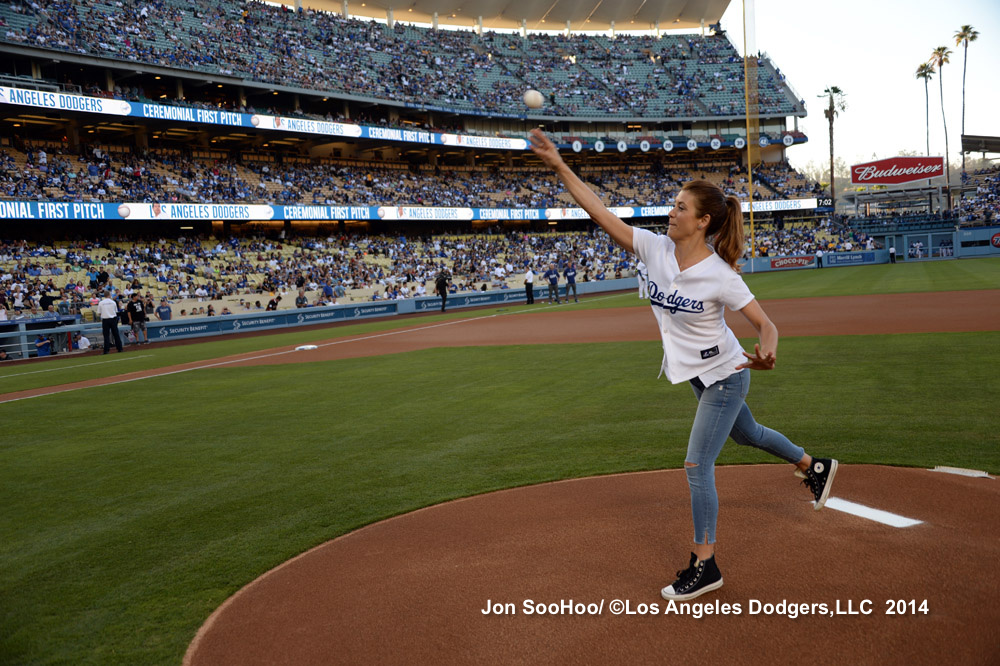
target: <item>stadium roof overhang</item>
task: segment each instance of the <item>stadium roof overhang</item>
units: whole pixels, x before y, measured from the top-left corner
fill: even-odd
[[[966,135],[962,135],[962,153],[981,153],[985,154],[990,153],[996,154],[1000,153],[1000,137]]]
[[[906,189],[891,189],[860,192],[845,192],[842,196],[842,200],[846,201],[853,205],[859,205],[879,203],[905,203],[910,202],[916,205],[926,204],[929,196],[940,196],[942,186],[932,186],[915,187]]]
[[[361,0],[349,0],[348,13],[352,16],[385,19],[391,8],[394,20],[432,24],[435,12],[440,25],[476,26],[480,18],[484,29],[521,29],[523,24],[529,31],[564,30],[568,21],[572,30],[608,30],[614,21],[616,31],[652,30],[659,26],[659,30],[696,29],[718,23],[731,1],[729,0],[478,0]],[[281,0],[281,4],[293,7],[299,4],[303,7],[338,13],[343,12],[344,0]]]

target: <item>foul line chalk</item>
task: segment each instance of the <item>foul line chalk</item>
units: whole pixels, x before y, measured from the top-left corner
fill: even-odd
[[[227,365],[240,362],[258,360],[293,353],[304,349],[297,348],[252,356],[243,356],[189,368],[179,370],[160,372],[143,376],[91,386],[60,389],[34,395],[4,400],[0,400],[0,404],[19,401],[89,388],[96,388],[138,381]],[[504,312],[500,314],[492,314],[463,319],[452,320],[415,328],[406,328],[358,337],[342,339],[316,345],[316,348],[331,346],[398,335],[449,326],[502,316],[507,316],[548,309],[554,309],[560,307],[555,305],[550,306],[513,312]],[[588,299],[592,301],[604,300],[617,297],[617,295]]]
[[[825,507],[899,528],[903,528],[921,524],[923,521],[913,519],[852,502],[837,498],[829,498],[825,505]]]
[[[5,400],[0,400],[1,404],[85,389],[116,385],[217,367],[248,361],[256,360],[294,353],[296,349],[285,350],[248,357],[242,355],[225,360],[182,369],[155,373],[96,385],[53,390],[48,392]],[[317,348],[404,334],[412,332],[443,327],[496,317],[501,315],[492,314],[468,319],[458,319],[416,328],[407,328],[353,338],[341,339],[317,345]]]

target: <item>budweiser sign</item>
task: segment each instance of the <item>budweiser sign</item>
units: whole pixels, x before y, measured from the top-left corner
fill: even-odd
[[[794,256],[790,257],[784,257],[772,259],[770,263],[773,269],[790,268],[801,268],[813,265],[815,259],[811,256]]]
[[[944,172],[944,157],[895,157],[851,166],[851,184],[870,185],[882,185],[899,184],[942,176]]]

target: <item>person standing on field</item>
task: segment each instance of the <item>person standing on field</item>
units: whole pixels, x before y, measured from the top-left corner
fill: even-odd
[[[450,275],[446,269],[438,274],[435,284],[435,292],[440,296],[442,301],[441,306],[441,312],[445,312],[450,278]]]
[[[564,270],[563,275],[567,280],[566,293],[566,300],[569,301],[570,292],[572,290],[574,302],[578,302],[576,279],[577,271],[575,267],[575,263],[570,262],[567,268]]]
[[[664,353],[660,371],[673,383],[689,382],[698,401],[685,461],[694,528],[694,544],[687,567],[678,571],[675,581],[660,591],[663,599],[685,601],[722,587],[723,579],[715,558],[718,505],[714,471],[715,462],[729,436],[739,444],[759,448],[796,466],[796,473],[812,493],[817,511],[826,504],[838,466],[836,459],[814,458],[779,432],[758,424],[745,402],[750,383],[750,370],[770,370],[775,367],[778,331],[740,277],[737,263],[744,250],[743,217],[739,200],[707,181],[698,180],[685,183],[670,213],[666,236],[628,225],[608,210],[599,198],[564,162],[555,146],[538,128],[531,132],[531,150],[556,174],[582,209],[622,248],[635,254],[648,267],[650,303],[662,337]],[[752,355],[745,352],[723,318],[725,307],[741,312],[760,335]]]
[[[639,289],[639,298],[644,300],[649,298],[648,281],[648,270],[646,264],[640,260],[636,263],[636,273]]]
[[[554,264],[550,263],[547,271],[543,275],[548,282],[548,299],[549,303],[560,303],[558,292],[558,287],[559,273]]]
[[[109,354],[113,339],[116,348],[119,353],[124,349],[118,327],[120,320],[117,303],[108,296],[107,292],[102,292],[102,297],[97,306],[98,314],[102,323],[102,330],[104,339],[103,354]]]

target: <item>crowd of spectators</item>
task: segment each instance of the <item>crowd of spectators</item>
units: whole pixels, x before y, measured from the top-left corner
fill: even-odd
[[[101,291],[124,301],[137,292],[151,317],[163,318],[156,304],[167,305],[167,318],[342,303],[352,301],[406,298],[431,294],[435,277],[444,270],[452,276],[452,292],[511,288],[530,266],[536,271],[550,263],[577,262],[583,282],[632,274],[634,260],[600,231],[592,233],[514,233],[467,236],[440,236],[424,238],[343,235],[334,237],[273,240],[259,238],[213,241],[185,238],[145,241],[124,238],[56,243],[0,242],[0,319],[47,319],[86,312],[97,304]]]
[[[829,252],[848,252],[861,250],[882,249],[872,236],[854,228],[846,221],[830,218],[826,218],[815,224],[799,224],[784,226],[778,229],[771,227],[755,229],[752,248],[749,236],[744,256],[747,257],[754,250],[758,256],[802,256],[815,255],[816,251]]]
[[[328,237],[198,239],[182,238],[147,240],[123,237],[54,243],[0,240],[0,319],[43,319],[85,313],[95,307],[103,290],[124,302],[137,292],[151,319],[220,314],[432,295],[435,277],[445,270],[450,276],[452,293],[521,287],[526,270],[538,272],[553,263],[561,270],[571,262],[576,263],[582,283],[635,275],[635,258],[614,244],[604,232],[596,229],[589,232],[536,233],[520,231],[452,236],[398,237],[345,234]],[[755,244],[758,256],[813,254],[818,248],[830,253],[872,247],[872,239],[842,224],[827,220],[817,225],[800,225],[790,229],[756,229]]]
[[[971,186],[975,187],[975,191],[959,200],[956,209],[956,213],[963,224],[988,223],[1000,219],[1000,166],[990,168],[979,170],[972,174],[968,181]]]
[[[398,205],[499,208],[546,208],[572,205],[559,180],[547,172],[482,167],[477,169],[429,167],[417,169],[400,163],[362,166],[324,161],[296,164],[194,159],[175,150],[143,152],[110,151],[94,146],[85,146],[75,153],[60,144],[26,144],[23,152],[0,148],[0,199],[35,201],[249,203],[381,206]],[[712,178],[728,193],[746,200],[749,196],[748,177],[744,168],[734,165],[676,168],[654,161],[584,170],[580,175],[597,188],[610,206],[645,206],[669,204],[685,181],[695,178]],[[755,198],[772,199],[814,195],[817,186],[787,187],[790,178],[805,183],[787,164],[774,164],[757,173]]]
[[[61,242],[0,241],[0,322],[20,320],[55,324],[77,314],[90,321],[102,294],[118,301],[120,312],[135,293],[149,320],[221,316],[260,311],[433,296],[435,279],[446,273],[451,294],[503,289],[520,289],[528,269],[540,276],[551,264],[561,273],[572,263],[577,267],[581,283],[636,275],[635,258],[612,242],[604,232],[596,229],[589,232],[537,233],[518,231],[472,235],[446,235],[426,237],[347,235],[281,239],[247,238],[212,239],[183,238],[149,240],[122,237]],[[873,239],[842,222],[826,219],[817,224],[798,224],[789,228],[757,228],[753,241],[756,256],[801,255],[875,248]],[[86,348],[91,342],[78,335],[54,334],[37,339],[39,355]],[[749,258],[752,248],[748,237],[744,258]]]
[[[811,183],[786,161],[772,163],[765,163],[755,167],[754,172],[758,183],[763,183],[775,198],[788,199],[815,197],[824,193],[821,185],[815,182]]]
[[[327,93],[344,93],[386,100],[405,100],[467,112],[522,114],[521,95],[528,86],[546,92],[547,103],[541,112],[553,115],[596,115],[630,117],[649,114],[671,116],[735,115],[743,107],[741,58],[724,33],[699,37],[617,35],[617,37],[530,35],[526,40],[517,35],[454,30],[433,30],[396,23],[394,27],[311,9],[297,11],[260,2],[236,2],[229,0],[160,0],[105,3],[93,0],[14,0],[9,9],[30,22],[26,27],[8,26],[2,35],[5,41],[170,67],[244,77],[260,82],[296,86]],[[762,66],[759,85],[762,113],[793,113],[798,107],[787,98],[783,81]],[[725,103],[704,104],[699,100],[709,93],[729,95]],[[720,67],[733,74],[720,78]]]

